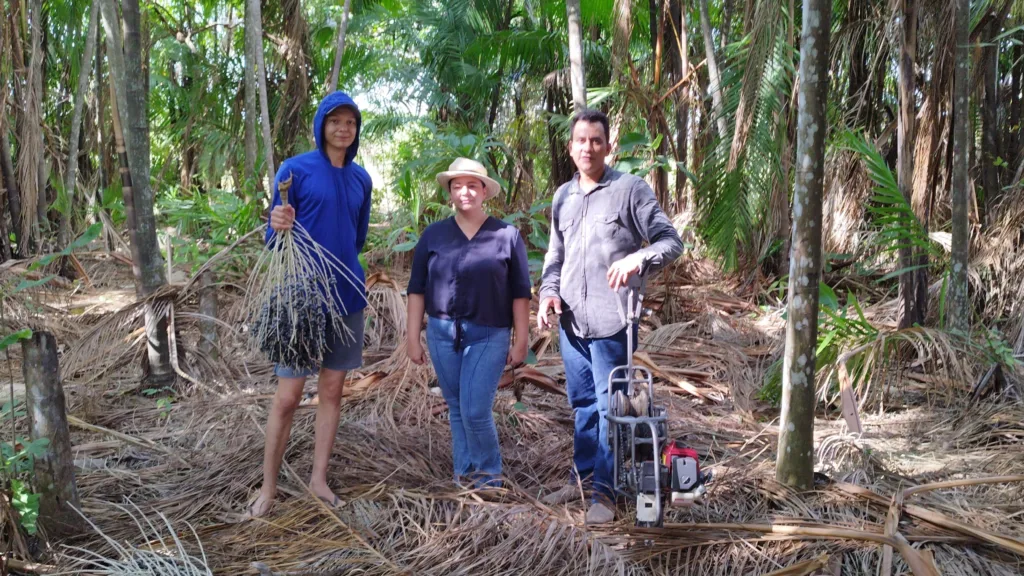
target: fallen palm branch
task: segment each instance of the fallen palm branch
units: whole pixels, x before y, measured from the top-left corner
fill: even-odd
[[[200,557],[191,556],[168,519],[162,513],[156,513],[166,529],[167,535],[133,504],[137,516],[131,510],[118,506],[116,507],[129,516],[139,531],[144,544],[136,546],[126,546],[106,534],[88,517],[79,512],[86,521],[117,553],[117,558],[108,558],[80,547],[68,546],[61,556],[62,563],[74,569],[69,572],[60,572],[56,574],[87,574],[118,576],[213,576],[195,530],[188,526],[200,550]]]
[[[942,528],[963,534],[1002,548],[1020,556],[1024,556],[1024,541],[999,535],[950,518],[942,514],[919,506],[904,504],[902,509],[910,516]],[[879,505],[887,506],[889,502],[882,496],[868,489],[845,483],[837,483],[836,488],[849,494],[864,498]]]

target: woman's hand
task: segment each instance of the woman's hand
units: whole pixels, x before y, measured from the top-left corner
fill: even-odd
[[[525,339],[521,339],[514,343],[509,352],[506,363],[507,365],[515,367],[525,361],[527,354],[527,345]]]
[[[408,335],[406,344],[407,348],[407,354],[409,358],[414,364],[423,365],[426,363],[426,359],[424,351],[419,338],[418,333],[414,338],[412,335]]]

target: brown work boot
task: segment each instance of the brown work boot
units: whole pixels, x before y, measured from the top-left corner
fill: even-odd
[[[615,515],[615,510],[602,501],[592,502],[586,513],[585,522],[588,525],[593,525],[606,524],[614,521]]]

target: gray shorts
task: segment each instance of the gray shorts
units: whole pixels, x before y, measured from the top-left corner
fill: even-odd
[[[352,341],[345,343],[335,336],[328,344],[328,349],[323,360],[321,368],[339,371],[346,371],[362,367],[362,354],[364,339],[364,310],[351,314],[342,316],[342,321],[351,331],[354,337]],[[275,367],[275,375],[279,377],[290,378],[306,377],[315,374],[319,370],[298,370],[278,364]]]

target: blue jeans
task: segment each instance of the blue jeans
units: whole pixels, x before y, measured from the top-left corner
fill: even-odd
[[[613,455],[608,438],[608,422],[606,418],[609,404],[609,375],[615,367],[626,364],[627,358],[627,334],[625,328],[615,335],[604,338],[582,338],[576,335],[568,318],[568,314],[562,313],[560,325],[560,347],[566,374],[566,385],[568,398],[575,415],[573,460],[576,473],[581,480],[592,475],[593,494],[592,499],[597,500],[600,496],[615,502],[613,474],[614,467]],[[636,330],[633,326],[635,344]]]
[[[501,374],[505,366],[510,344],[510,329],[484,326],[461,320],[457,329],[455,321],[429,317],[427,327],[427,344],[440,387],[449,408],[455,481],[460,482],[463,477],[475,476],[477,486],[501,486],[502,464],[498,439],[492,408]]]

